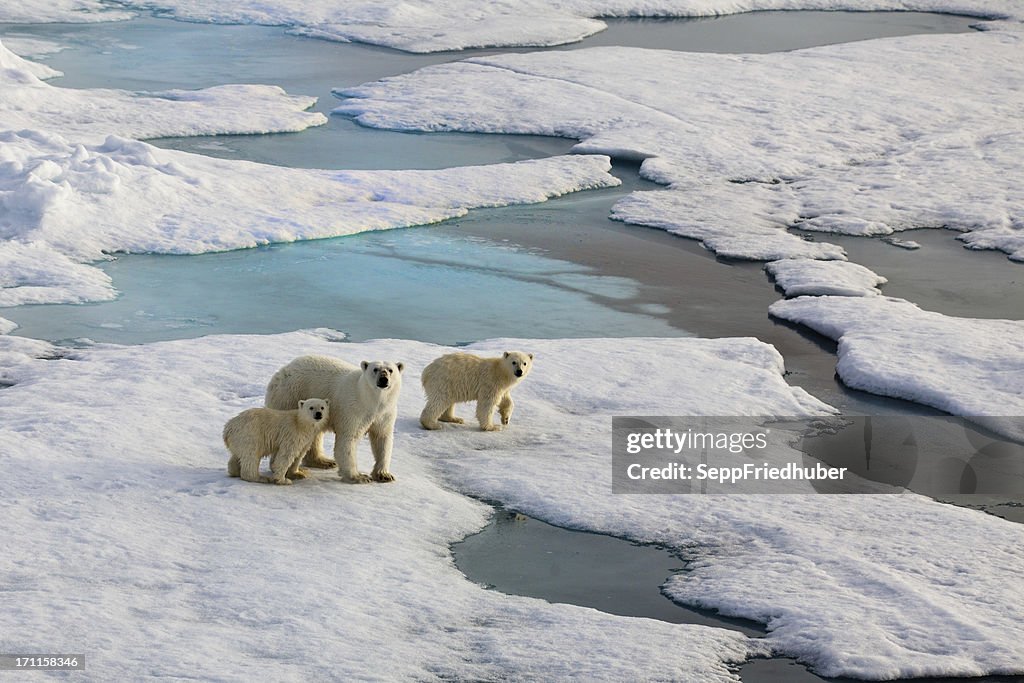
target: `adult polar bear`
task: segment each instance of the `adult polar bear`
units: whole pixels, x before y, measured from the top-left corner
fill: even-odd
[[[401,377],[405,364],[382,361],[363,361],[359,367],[330,357],[310,355],[297,358],[276,372],[267,388],[265,405],[270,408],[292,407],[300,400],[314,396],[321,396],[329,400],[331,408],[327,428],[335,433],[334,462],[324,456],[322,433],[315,439],[304,460],[305,466],[325,469],[338,465],[340,478],[350,483],[389,482],[395,480],[389,470]],[[370,475],[357,471],[357,443],[368,433],[375,464]]]

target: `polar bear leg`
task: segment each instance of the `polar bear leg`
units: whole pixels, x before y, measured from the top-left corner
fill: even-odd
[[[334,452],[335,459],[338,464],[339,476],[348,483],[368,483],[372,480],[369,475],[358,471],[356,457],[358,440],[341,438],[338,434],[335,441]]]
[[[236,457],[233,453],[230,457],[227,467],[228,475],[230,477],[240,477],[240,462],[237,456]]]
[[[425,429],[432,430],[436,430],[442,428],[437,419],[452,408],[449,405],[446,401],[435,396],[430,396],[421,414],[420,420],[421,424]]]
[[[445,422],[457,424],[463,424],[464,420],[454,415],[454,403],[446,409],[438,419],[441,422]]]
[[[283,485],[289,485],[293,482],[286,476],[291,464],[297,457],[295,453],[282,453],[280,452],[272,456],[270,463],[271,470],[273,474],[272,480],[274,484]]]
[[[379,482],[389,482],[394,481],[394,476],[389,472],[393,441],[394,421],[390,419],[387,423],[378,425],[371,425],[368,434],[375,463],[371,473],[372,480]]]
[[[308,477],[308,471],[300,467],[300,464],[302,460],[302,454],[301,454],[293,460],[286,473],[286,477],[289,479],[304,479]]]
[[[489,394],[482,394],[478,397],[476,411],[476,415],[482,431],[495,431],[501,428],[493,424],[492,417],[499,401],[500,394]]]
[[[308,467],[322,469],[330,469],[336,466],[336,461],[328,458],[324,455],[323,444],[323,434],[318,434],[309,450],[306,454],[302,463]],[[339,450],[335,444],[335,453]]]
[[[514,408],[514,403],[509,392],[505,392],[503,396],[502,396],[498,405],[498,409],[501,417],[501,423],[504,425],[508,425]]]
[[[268,483],[272,480],[259,474],[259,469],[261,457],[255,456],[248,456],[240,459],[241,463],[240,474],[241,478],[246,481],[258,483]]]

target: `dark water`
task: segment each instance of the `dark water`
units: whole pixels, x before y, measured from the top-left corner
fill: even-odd
[[[503,593],[544,599],[550,602],[586,606],[616,615],[651,618],[674,623],[697,624],[739,631],[750,637],[763,637],[766,632],[764,625],[748,620],[723,617],[712,611],[688,607],[675,603],[661,593],[660,587],[670,576],[685,571],[686,560],[668,550],[656,546],[642,545],[608,536],[556,527],[515,512],[499,509],[491,523],[480,532],[451,546],[457,566],[470,580]],[[847,683],[856,679],[820,677],[790,658],[752,659],[738,669],[744,683],[797,683],[828,681]],[[1023,676],[991,676],[975,678],[932,678],[902,679],[924,683],[1021,683]]]

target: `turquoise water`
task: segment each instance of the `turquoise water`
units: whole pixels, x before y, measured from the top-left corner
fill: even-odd
[[[628,278],[605,276],[593,269],[484,239],[437,234],[426,228],[369,233],[338,239],[304,242],[197,256],[141,255],[120,258],[104,267],[123,293],[117,300],[101,304],[25,306],[10,311],[22,327],[16,333],[49,340],[83,338],[119,343],[138,343],[219,333],[271,333],[325,326],[347,332],[354,340],[393,337],[452,344],[494,337],[530,335],[568,337],[653,335],[672,336],[687,334],[645,311],[642,304],[631,304],[638,286]]]

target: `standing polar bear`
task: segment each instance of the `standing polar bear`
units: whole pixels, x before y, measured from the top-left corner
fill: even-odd
[[[428,399],[420,419],[422,426],[433,431],[442,427],[438,422],[463,423],[462,419],[455,416],[453,411],[455,403],[477,401],[476,413],[480,428],[485,431],[494,431],[501,428],[493,424],[492,419],[495,408],[499,409],[502,425],[508,425],[514,405],[509,392],[529,373],[533,360],[533,354],[515,351],[511,352],[506,351],[501,358],[485,358],[467,353],[448,354],[434,360],[424,369],[421,380]]]
[[[314,442],[321,437],[329,411],[329,401],[314,398],[298,401],[298,409],[288,410],[278,410],[266,408],[254,408],[243,411],[228,421],[223,429],[223,440],[231,455],[227,467],[229,476],[238,477],[251,482],[275,483],[281,485],[292,484],[291,479],[305,478],[306,473],[298,467],[300,460]],[[259,475],[260,461],[264,455],[271,456],[272,479]]]
[[[389,482],[395,480],[389,471],[393,442],[393,435],[404,364],[380,361],[371,362],[363,361],[359,367],[330,357],[310,355],[297,358],[276,372],[267,388],[265,403],[270,408],[292,405],[297,401],[310,396],[326,396],[332,406],[327,428],[335,433],[334,461],[324,457],[322,433],[315,438],[304,460],[306,466],[326,469],[338,465],[341,478],[350,483]],[[371,474],[359,473],[357,465],[357,444],[368,433],[375,463]]]

